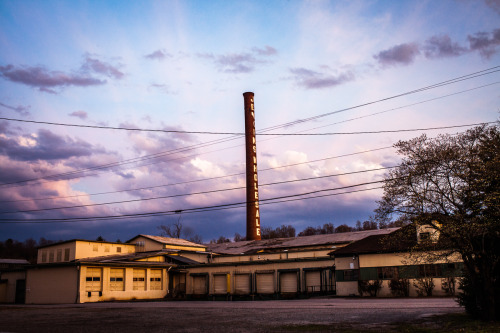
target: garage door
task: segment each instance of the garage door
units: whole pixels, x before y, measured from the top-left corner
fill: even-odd
[[[256,281],[257,293],[262,294],[270,294],[274,293],[274,273],[258,273],[260,274],[256,274]]]
[[[319,271],[309,271],[305,273],[306,291],[309,292],[317,292],[321,291],[321,272]]]
[[[250,284],[251,275],[249,274],[236,274],[235,277],[234,284],[235,294],[246,295],[251,293],[251,282]]]
[[[288,273],[280,273],[280,292],[285,293],[296,293],[297,291],[297,273],[295,272],[292,272]]]
[[[200,295],[208,293],[207,292],[207,288],[206,281],[207,277],[205,276],[193,276],[193,293],[197,295]]]
[[[217,294],[226,294],[227,292],[227,275],[225,274],[217,274],[219,275],[214,275],[214,293]]]

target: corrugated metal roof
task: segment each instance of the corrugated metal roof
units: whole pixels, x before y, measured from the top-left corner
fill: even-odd
[[[24,259],[0,259],[0,264],[8,264],[23,265],[28,265],[30,264],[29,261],[28,261]]]
[[[205,248],[205,246],[201,244],[194,243],[187,240],[178,238],[174,238],[159,236],[147,235],[141,234],[137,236],[128,241],[129,242],[136,238],[141,236],[155,241],[163,244],[172,245],[182,246],[197,247],[201,247]]]
[[[398,229],[399,228],[389,228],[383,229],[329,234],[308,236],[289,238],[282,238],[254,241],[246,241],[230,243],[214,244],[207,244],[206,246],[208,251],[221,254],[245,254],[254,253],[260,251],[294,248],[301,248],[311,246],[342,244],[350,243],[374,235],[382,235],[390,233]]]

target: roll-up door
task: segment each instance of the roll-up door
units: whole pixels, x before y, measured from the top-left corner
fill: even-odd
[[[306,289],[307,292],[320,292],[321,290],[321,272],[319,271],[307,271],[305,275]]]
[[[274,293],[274,273],[260,273],[256,274],[256,281],[257,293],[262,294],[269,294]]]
[[[285,293],[296,293],[297,291],[297,273],[295,272],[289,272],[285,273],[280,273],[280,292]]]
[[[250,284],[251,275],[249,274],[236,274],[235,276],[235,280],[234,284],[235,294],[246,295],[251,293],[251,282]]]
[[[206,280],[207,276],[203,275],[204,276],[193,276],[193,293],[197,295],[202,295],[207,293],[207,289]]]
[[[226,294],[227,292],[227,275],[225,274],[217,274],[219,275],[214,275],[214,293],[217,294]]]

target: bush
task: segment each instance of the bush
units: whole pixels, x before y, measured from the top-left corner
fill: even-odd
[[[419,297],[424,296],[432,296],[432,293],[435,286],[433,280],[433,278],[419,278],[414,280],[413,285],[416,289],[417,294]]]
[[[366,293],[373,297],[376,297],[378,292],[382,287],[382,281],[380,280],[376,280],[372,281],[372,282],[359,280],[358,283],[358,290],[361,297],[365,293]]]
[[[392,279],[389,284],[389,287],[393,296],[402,297],[408,297],[409,295],[409,290],[410,284],[408,279]]]
[[[455,295],[456,287],[456,282],[454,277],[446,277],[448,278],[443,278],[441,281],[441,286],[442,290],[444,291],[446,295],[451,296]]]

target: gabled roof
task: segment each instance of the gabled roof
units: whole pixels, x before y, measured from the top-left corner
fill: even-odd
[[[159,236],[147,235],[141,234],[134,237],[125,243],[129,243],[131,242],[135,239],[139,237],[142,237],[147,238],[156,242],[167,245],[185,246],[190,247],[201,247],[205,248],[205,246],[203,245],[188,241],[188,240],[178,238],[174,238]]]
[[[325,246],[350,243],[374,235],[385,235],[399,229],[397,228],[388,228],[386,229],[382,229],[362,231],[329,234],[308,236],[288,238],[282,238],[254,241],[246,241],[230,243],[214,244],[207,244],[207,251],[211,251],[215,253],[224,254],[249,254],[256,253],[260,251],[273,251],[294,248],[299,249],[314,246]]]

